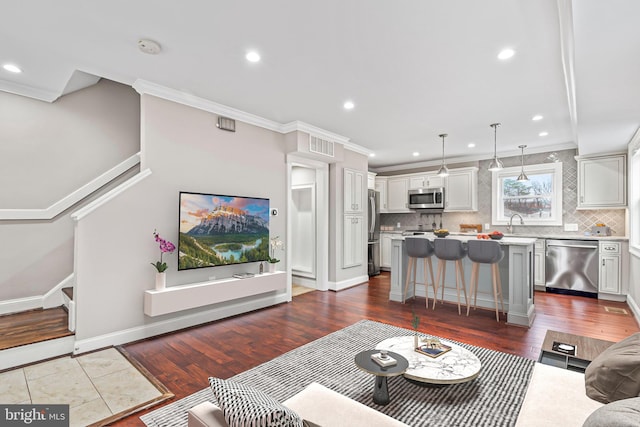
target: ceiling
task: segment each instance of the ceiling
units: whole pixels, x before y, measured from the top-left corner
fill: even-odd
[[[370,158],[370,166],[380,171],[438,163],[442,154],[441,133],[447,133],[444,152],[448,162],[487,158],[493,155],[494,135],[490,123],[501,122],[496,135],[499,156],[520,154],[518,146],[525,143],[530,153],[578,146],[581,155],[624,150],[640,123],[640,25],[640,2],[636,0],[542,0],[530,1],[496,0],[411,1],[355,0],[183,1],[120,0],[102,1],[69,0],[57,1],[12,2],[0,16],[0,64],[14,63],[24,71],[15,75],[0,68],[0,90],[49,101],[78,88],[92,84],[100,77],[131,85],[140,78],[284,124],[298,120],[346,137],[375,156]],[[140,52],[136,43],[141,39],[155,40],[163,50],[154,56]],[[496,55],[506,47],[516,50],[514,57],[501,62]],[[249,63],[244,55],[253,49],[261,54],[261,62]],[[356,105],[351,111],[342,107],[348,99]],[[533,122],[537,113],[545,118]]]

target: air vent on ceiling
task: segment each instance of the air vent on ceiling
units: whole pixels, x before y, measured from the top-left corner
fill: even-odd
[[[309,145],[310,152],[327,156],[334,157],[334,153],[335,143],[331,141],[312,135],[310,135],[310,147]]]

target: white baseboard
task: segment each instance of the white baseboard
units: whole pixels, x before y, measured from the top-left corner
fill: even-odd
[[[351,287],[361,284],[368,281],[369,279],[368,275],[360,276],[346,280],[338,282],[334,282],[330,281],[328,283],[328,289],[330,290],[339,291]]]
[[[317,289],[317,286],[316,279],[312,279],[295,275],[292,278],[292,282],[299,285],[311,288]]]
[[[638,324],[640,324],[640,307],[631,296],[632,295],[627,295],[627,303],[629,306]]]
[[[250,301],[226,305],[218,308],[157,322],[149,323],[145,325],[85,339],[76,340],[72,353],[75,355],[111,346],[124,344],[183,329],[205,323],[255,310],[289,301],[286,293],[267,296]]]
[[[0,351],[0,371],[7,369],[32,363],[59,356],[71,354],[73,350],[75,337],[73,336],[64,337],[32,344],[15,347]]]
[[[15,313],[42,308],[42,296],[36,296],[32,297],[22,298],[10,300],[0,302],[0,315]]]

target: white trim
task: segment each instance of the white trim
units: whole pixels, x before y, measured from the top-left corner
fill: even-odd
[[[61,199],[45,209],[0,209],[0,220],[48,220],[52,219],[81,200],[124,173],[136,165],[140,163],[140,153],[137,153],[92,180]]]
[[[441,165],[441,160],[432,160],[430,161],[418,162],[412,163],[379,167],[370,166],[369,171],[378,173],[393,172],[404,170],[408,170],[424,168]],[[532,154],[547,153],[553,151],[559,151],[579,148],[575,143],[570,142],[568,143],[557,144],[550,146],[542,146],[532,147],[531,149],[527,148],[528,155]],[[455,168],[456,164],[473,162],[487,160],[493,158],[493,153],[486,153],[484,154],[447,158],[447,166]],[[521,157],[521,150],[513,150],[511,151],[498,152],[498,157],[502,158],[507,157]]]
[[[500,203],[502,199],[501,195],[502,189],[500,182],[501,177],[518,175],[523,168],[526,174],[547,173],[554,173],[553,188],[553,214],[551,218],[547,219],[542,219],[524,218],[525,225],[531,226],[542,225],[540,226],[562,225],[563,216],[562,197],[563,188],[562,163],[558,163],[554,163],[531,165],[509,167],[496,171],[492,171],[492,210],[491,214],[492,224],[497,225],[507,225],[509,221],[502,216],[502,206]]]
[[[347,149],[363,154],[369,155],[372,151],[366,148],[350,142],[350,138],[331,132],[301,121],[294,121],[284,124],[279,123],[247,112],[193,95],[189,94],[154,83],[139,79],[133,83],[132,87],[141,95],[146,94],[150,95],[230,118],[273,131],[285,134],[295,131],[299,131],[326,138],[341,144]]]
[[[146,169],[141,171],[136,175],[108,192],[104,194],[97,199],[71,214],[71,218],[76,221],[78,221],[88,215],[96,209],[119,195],[151,175],[151,169]]]
[[[292,278],[292,282],[296,282],[298,285],[310,288],[317,289],[317,284],[315,279],[305,277],[294,274]]]
[[[578,143],[578,128],[577,107],[576,94],[574,32],[573,21],[572,0],[557,0],[559,22],[560,38],[561,57],[565,80],[565,85],[573,138],[576,144]]]
[[[10,348],[0,351],[0,371],[7,369],[32,363],[59,356],[71,354],[72,353],[75,337],[73,336],[69,336],[61,338]]]
[[[0,301],[0,315],[8,314],[37,309],[42,307],[42,296],[34,296],[32,297],[21,298],[3,301]]]
[[[263,308],[290,301],[290,297],[287,297],[287,292],[273,296],[269,296],[246,302],[241,302],[227,305],[218,308],[172,318],[167,320],[150,323],[140,326],[76,341],[73,351],[75,355],[115,345],[128,343],[202,324]]]
[[[627,295],[627,303],[629,306],[637,322],[640,323],[640,307],[631,296],[632,295]]]
[[[42,297],[42,308],[48,308],[57,307],[64,304],[64,300],[62,292],[62,288],[70,286],[73,286],[74,275],[73,273],[68,276],[46,293]]]
[[[345,280],[339,282],[329,281],[329,290],[338,291],[358,285],[362,284],[368,281],[369,279],[368,275],[364,275]]]
[[[61,96],[61,92],[53,91],[34,87],[0,79],[0,90],[6,92],[21,96],[24,96],[51,103]]]

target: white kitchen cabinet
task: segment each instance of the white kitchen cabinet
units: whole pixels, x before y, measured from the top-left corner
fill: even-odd
[[[536,288],[536,290],[545,290],[545,285],[546,281],[545,274],[545,259],[546,255],[545,248],[545,239],[537,239],[534,245],[534,285]]]
[[[444,186],[444,178],[436,174],[425,174],[421,175],[409,176],[409,189],[428,188],[439,188]]]
[[[408,178],[404,177],[400,178],[394,177],[390,177],[387,183],[387,212],[411,212],[408,208]]]
[[[460,211],[478,211],[477,195],[478,189],[477,178],[478,168],[473,167],[469,168],[463,168],[450,170],[449,176],[445,178],[445,212]]]
[[[359,266],[363,264],[364,260],[364,249],[366,242],[365,243],[364,224],[365,220],[363,215],[349,214],[344,215],[343,232],[343,252],[342,267],[347,268]]]
[[[375,189],[375,181],[376,173],[370,172],[368,172],[367,179],[367,188],[370,189]]]
[[[577,209],[591,209],[622,208],[626,207],[626,155],[624,154],[583,158],[577,157],[578,173],[578,196]]]
[[[387,189],[388,177],[376,177],[375,182],[375,190],[379,192],[379,201],[380,213],[384,213],[388,212],[387,207],[388,204],[387,199],[387,193],[388,195]]]
[[[621,288],[621,243],[617,242],[601,241],[599,245],[599,259],[600,263],[599,268],[599,292],[611,294],[620,294]]]
[[[388,270],[391,268],[391,259],[392,239],[394,235],[393,233],[380,233],[380,246],[381,250],[380,263],[380,268]]]
[[[363,212],[364,190],[365,192],[364,183],[364,172],[345,168],[343,177],[344,211],[346,213],[357,212],[359,213]]]

